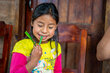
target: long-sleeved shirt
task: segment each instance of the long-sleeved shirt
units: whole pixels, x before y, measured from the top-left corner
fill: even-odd
[[[54,40],[51,44],[52,46],[50,47],[50,42],[43,44],[41,44],[42,51],[43,53],[37,65],[32,71],[32,73],[36,72],[39,73],[54,73],[52,72],[57,73],[62,73],[62,69],[61,58],[61,48],[59,43],[58,46],[58,55],[56,55],[55,43]],[[28,72],[25,66],[26,66],[27,63],[29,58],[30,58],[30,54],[32,50],[33,46],[33,44],[31,40],[29,39],[24,39],[16,43],[16,45],[14,46],[12,58],[11,63],[10,69],[10,73],[28,73]]]

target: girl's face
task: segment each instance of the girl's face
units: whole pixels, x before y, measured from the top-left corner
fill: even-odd
[[[56,29],[57,25],[56,26],[56,21],[54,20],[52,16],[48,15],[43,15],[39,17],[35,20],[34,21],[32,25],[33,27],[33,33],[35,37],[39,40],[40,40],[40,36],[43,36],[42,42],[47,42],[48,40],[48,39],[52,38]]]

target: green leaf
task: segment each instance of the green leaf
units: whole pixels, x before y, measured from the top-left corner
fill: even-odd
[[[43,37],[43,36],[40,37],[39,46],[41,44]]]
[[[32,38],[26,30],[25,32],[26,36],[30,39],[31,39],[34,45],[36,46],[35,42],[32,40]]]

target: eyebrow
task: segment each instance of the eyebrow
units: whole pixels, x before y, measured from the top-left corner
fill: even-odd
[[[45,24],[43,22],[39,21],[37,22],[43,24]]]
[[[50,23],[49,25],[56,25],[54,23]]]
[[[38,23],[44,24],[46,24],[40,21],[38,21]],[[56,25],[54,23],[50,23],[49,25]]]

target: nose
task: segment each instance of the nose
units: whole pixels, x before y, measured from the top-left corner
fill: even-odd
[[[42,29],[42,33],[46,34],[48,32],[48,28],[46,27],[45,27]]]

